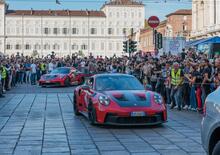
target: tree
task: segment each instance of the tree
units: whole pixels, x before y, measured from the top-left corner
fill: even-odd
[[[40,54],[36,51],[38,50],[34,50],[31,55],[33,57],[35,57],[39,55]]]
[[[84,57],[84,54],[82,50],[79,50],[78,52],[78,56],[83,57]]]

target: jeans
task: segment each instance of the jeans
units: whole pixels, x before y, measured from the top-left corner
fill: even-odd
[[[27,71],[25,72],[26,76],[25,82],[29,84],[30,82],[31,84],[30,76],[31,78],[31,72],[29,71]]]
[[[183,89],[182,88],[184,87],[180,86],[177,88],[177,91],[175,95],[174,96],[176,104],[177,102],[178,107],[181,107],[182,106],[182,102],[183,100],[182,95]]]
[[[7,91],[5,89],[5,85],[6,79],[5,78],[3,79],[2,77],[1,82],[3,92]]]
[[[8,79],[7,88],[10,89],[11,89],[12,83],[12,75],[8,75]]]
[[[37,76],[37,74],[35,73],[31,73],[31,84],[34,85],[36,84]]]
[[[173,88],[176,86],[172,86],[170,94],[170,98],[172,103],[172,105],[176,105],[175,98],[174,97],[175,93],[176,95],[177,89]]]
[[[166,102],[167,104],[171,104],[170,91],[171,93],[170,88],[166,87],[165,89],[166,97]]]
[[[195,87],[194,84],[191,88],[190,95],[190,102],[191,108],[192,108],[196,109],[197,107],[197,103],[195,91]]]
[[[178,105],[179,108],[183,107],[182,106],[183,97],[182,99],[183,87],[182,86],[178,86],[175,90],[174,86],[171,90],[171,98],[175,103],[174,104]]]
[[[21,71],[19,72],[18,73],[18,82],[22,84],[24,81],[24,73],[25,72]]]
[[[183,104],[185,105],[189,105],[190,103],[190,87],[188,83],[184,83],[183,86]]]

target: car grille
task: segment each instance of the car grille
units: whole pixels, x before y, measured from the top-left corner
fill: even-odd
[[[165,121],[163,119],[163,113],[159,113],[153,116],[136,117],[121,117],[114,114],[109,114],[106,116],[105,123],[122,124],[122,125],[125,124],[147,124],[161,122]]]

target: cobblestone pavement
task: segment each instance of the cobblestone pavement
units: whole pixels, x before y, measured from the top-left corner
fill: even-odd
[[[9,92],[4,99],[0,99],[0,155],[6,155],[10,154],[21,155],[36,155],[40,154],[47,155],[67,155],[71,154],[76,155],[97,155],[101,154],[106,155],[125,155],[129,154],[136,155],[157,155],[161,154],[166,155],[184,155],[188,154],[195,155],[203,155],[205,153],[201,146],[200,129],[201,116],[194,112],[186,112],[168,111],[169,119],[167,123],[162,126],[154,127],[121,127],[91,126],[85,118],[81,116],[77,117],[73,115],[72,100],[72,92],[74,88],[41,88],[37,86],[29,86],[20,86]]]

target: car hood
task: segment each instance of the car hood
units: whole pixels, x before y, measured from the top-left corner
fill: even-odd
[[[44,77],[43,78],[47,80],[53,79],[57,78],[61,76],[65,76],[67,74],[46,74],[42,76]]]
[[[106,91],[102,93],[110,97],[110,99],[117,103],[120,107],[150,107],[151,105],[151,92],[143,90],[125,90],[121,91]]]

